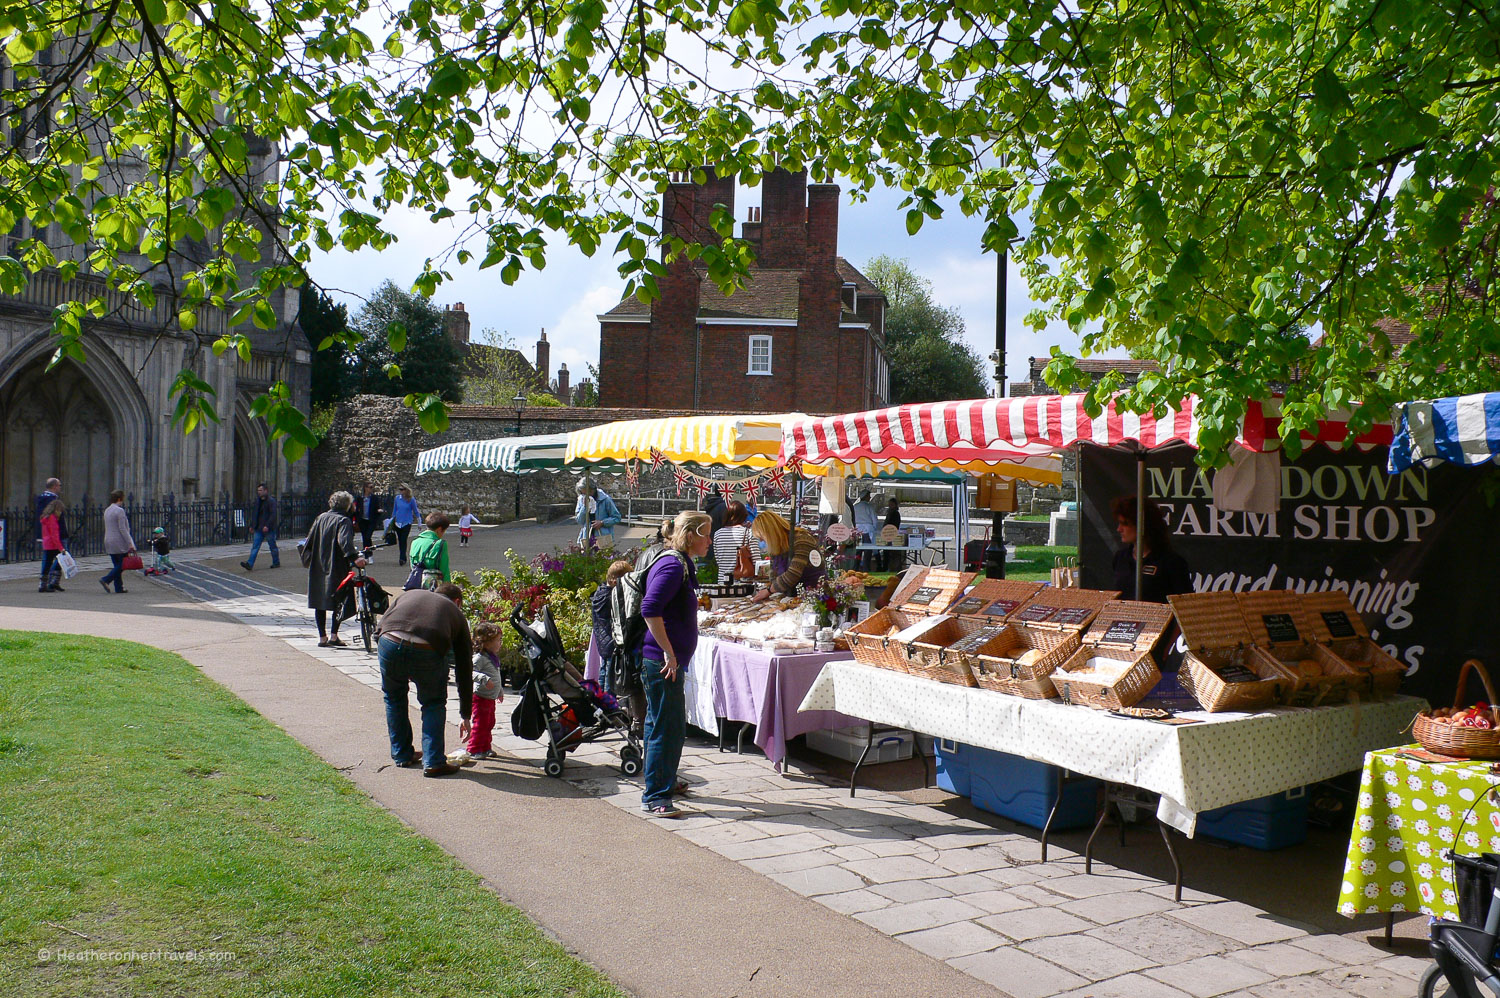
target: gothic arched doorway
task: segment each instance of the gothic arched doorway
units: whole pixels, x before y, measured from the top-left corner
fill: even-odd
[[[248,412],[236,412],[233,441],[234,451],[231,502],[242,507],[248,505],[255,495],[256,485],[267,482],[274,495],[278,484],[271,479],[271,449],[267,434],[248,416]]]
[[[106,402],[85,374],[69,361],[47,373],[45,359],[29,364],[0,389],[0,425],[3,429],[3,450],[0,454],[0,481],[3,485],[5,507],[24,505],[50,476],[62,479],[67,501],[104,502],[115,484],[115,421]]]

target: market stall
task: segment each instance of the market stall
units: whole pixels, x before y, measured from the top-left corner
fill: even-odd
[[[452,443],[419,452],[416,465],[416,475],[484,472],[519,473],[563,471],[566,467],[567,433],[507,437]]]

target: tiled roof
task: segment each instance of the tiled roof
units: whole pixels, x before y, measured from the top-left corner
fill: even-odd
[[[747,285],[726,297],[712,281],[702,280],[700,287],[699,317],[797,319],[800,277],[805,272],[800,269],[764,269],[752,267]],[[845,282],[852,282],[861,296],[882,294],[869,280],[843,258],[835,258],[839,277]],[[651,307],[632,296],[624,299],[605,314],[609,317],[650,317]],[[851,313],[844,312],[841,321],[862,321]]]
[[[1129,375],[1161,370],[1157,361],[1126,358],[1083,358],[1076,361],[1076,366],[1079,371],[1092,375],[1102,375],[1115,370]],[[1040,376],[1041,371],[1046,367],[1051,357],[1031,357],[1030,362],[1030,369],[1033,379]]]

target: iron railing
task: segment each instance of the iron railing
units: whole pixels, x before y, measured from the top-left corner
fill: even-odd
[[[235,523],[235,510],[247,510],[248,504],[232,502],[229,497],[180,500],[170,494],[160,499],[140,501],[128,495],[124,506],[135,543],[142,551],[146,550],[155,527],[161,526],[174,549],[210,545],[221,545],[248,539],[247,527]],[[107,503],[96,503],[86,496],[80,503],[65,506],[64,522],[69,534],[68,549],[76,558],[103,554],[103,516]],[[32,561],[41,559],[34,506],[0,509],[0,521],[3,525],[3,541],[0,545],[0,557],[7,561]],[[279,537],[299,537],[305,534],[315,516],[327,509],[326,497],[284,496],[278,498]]]

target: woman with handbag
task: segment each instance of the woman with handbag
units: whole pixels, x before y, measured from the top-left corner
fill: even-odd
[[[128,518],[123,506],[125,495],[124,490],[114,490],[110,495],[110,505],[104,510],[104,549],[111,559],[113,567],[110,572],[101,577],[100,583],[106,593],[112,592],[120,594],[127,592],[122,583],[126,555],[134,555],[136,550],[131,533]]]
[[[450,581],[449,555],[444,535],[450,524],[449,518],[443,513],[429,513],[425,519],[426,529],[412,542],[409,557],[412,569],[403,588],[407,590],[419,588],[435,588],[439,583]]]
[[[746,506],[738,500],[731,500],[724,506],[723,523],[713,534],[713,548],[717,570],[717,582],[721,585],[754,577],[754,558],[749,546],[752,535],[747,523],[748,513]]]

